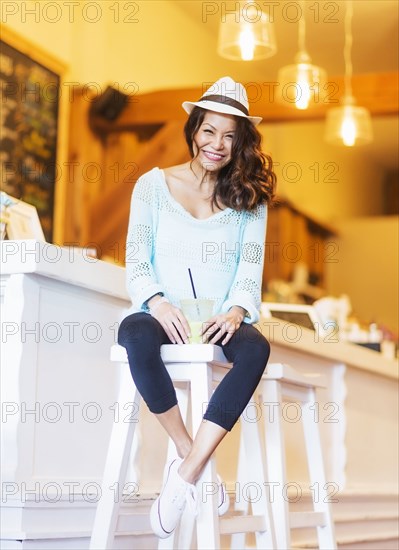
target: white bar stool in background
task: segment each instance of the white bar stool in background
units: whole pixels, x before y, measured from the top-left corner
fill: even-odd
[[[202,502],[201,487],[217,487],[217,481],[214,458],[209,461],[197,484],[199,488],[200,510],[196,522],[197,547],[202,550],[220,548],[220,536],[234,534],[256,533],[256,548],[272,550],[276,547],[269,496],[265,477],[264,458],[257,423],[242,422],[240,460],[242,473],[261,489],[261,498],[256,498],[253,494],[252,515],[218,517],[217,491],[213,491],[213,496]],[[191,345],[162,345],[161,356],[176,388],[183,419],[187,422],[188,401],[190,396],[191,404],[192,435],[196,433],[203,419],[204,405],[209,402],[213,389],[231,368],[220,347],[208,344]],[[119,510],[136,423],[132,422],[117,422],[113,427],[105,467],[102,485],[102,495],[97,507],[90,545],[91,550],[112,550],[115,534],[121,531],[121,526],[127,522],[120,517]],[[134,410],[138,412],[141,399],[131,377],[125,348],[115,345],[111,351],[111,359],[123,364],[118,401],[122,410],[124,404],[134,402]],[[182,519],[179,535],[179,547],[188,548],[191,542],[193,524]],[[174,548],[174,534],[170,537],[159,541],[159,549]],[[172,444],[169,444],[168,459],[173,455]],[[108,488],[114,487],[117,482],[118,494]],[[177,387],[182,383],[186,384],[186,388]]]
[[[337,548],[333,521],[328,498],[321,443],[318,423],[315,418],[316,388],[325,388],[325,378],[320,375],[303,375],[286,364],[274,363],[269,365],[254,395],[255,400],[260,404],[262,412],[261,419],[264,431],[265,455],[267,472],[266,477],[269,482],[275,484],[275,489],[272,493],[272,509],[274,528],[278,550],[291,549],[291,529],[312,527],[317,529],[318,542],[320,550],[333,550]],[[301,408],[301,419],[304,433],[308,470],[311,485],[317,484],[318,490],[317,498],[315,498],[316,492],[312,492],[313,510],[306,512],[290,512],[288,502],[283,490],[287,486],[286,455],[284,440],[282,410],[283,402],[296,402]],[[243,548],[243,535],[234,535],[235,548]],[[245,513],[248,505],[244,502],[238,504],[239,509]],[[239,477],[245,476],[245,470],[239,467]]]

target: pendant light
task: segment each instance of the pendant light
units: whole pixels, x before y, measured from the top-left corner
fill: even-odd
[[[261,10],[256,2],[250,1],[243,3],[239,3],[240,9],[233,12],[229,12],[222,14],[222,18],[219,29],[218,46],[218,54],[222,57],[232,60],[249,61],[263,59],[273,56],[277,50],[273,25],[270,21],[269,15]]]
[[[301,16],[299,21],[298,36],[298,52],[295,57],[294,64],[281,68],[278,73],[278,81],[281,87],[281,92],[278,96],[279,101],[297,108],[301,110],[305,110],[312,104],[320,103],[321,93],[327,81],[327,76],[326,71],[322,68],[312,64],[311,59],[306,50],[305,43],[306,28],[305,13],[305,1],[301,0]]]
[[[325,140],[330,143],[336,145],[352,146],[370,143],[373,139],[371,117],[369,112],[365,107],[356,106],[356,101],[352,94],[352,68],[351,51],[353,38],[352,35],[352,27],[353,7],[352,0],[347,0],[345,19],[345,45],[344,50],[345,72],[345,91],[341,106],[332,108],[327,111],[325,134]]]

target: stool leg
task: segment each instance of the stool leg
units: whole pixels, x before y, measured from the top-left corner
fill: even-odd
[[[289,521],[289,510],[288,503],[284,497],[284,489],[286,485],[286,470],[284,436],[282,422],[282,412],[281,407],[282,403],[281,384],[274,380],[266,380],[261,385],[261,389],[263,396],[263,404],[265,436],[267,475],[267,479],[270,484],[271,490],[272,513],[276,540],[276,548],[279,550],[286,550],[291,548]]]
[[[185,550],[190,549],[192,542],[195,525],[195,518],[185,510],[181,519],[178,534],[178,548]],[[180,388],[176,389],[179,405],[184,423],[187,425],[188,415],[189,392],[190,388],[187,382],[184,389]]]
[[[90,544],[90,550],[109,550],[113,548],[114,535],[116,530],[119,510],[123,493],[123,488],[125,481],[133,438],[138,419],[134,417],[131,422],[125,422],[122,416],[113,425],[105,466],[102,483],[102,494],[97,506]],[[127,403],[135,402],[133,412],[138,412],[141,398],[133,382],[127,364],[121,364],[122,369],[119,394],[118,398],[119,410],[123,412],[123,406]],[[116,485],[117,491],[112,490]]]
[[[241,425],[238,462],[237,475],[236,491],[234,507],[234,511],[240,512],[244,515],[248,514],[249,504],[247,499],[242,498],[242,488],[250,481],[248,478],[248,469],[246,466],[245,444],[243,430]],[[230,550],[242,550],[245,546],[246,533],[235,533],[231,535]]]
[[[197,520],[197,547],[202,550],[212,549],[216,550],[220,548],[220,540],[218,512],[216,471],[214,458],[211,458],[208,462],[198,481],[197,486],[199,490],[200,505]],[[192,365],[191,393],[192,411],[192,422],[193,435],[194,437],[203,421],[203,412],[204,408],[209,402],[212,392],[212,367],[205,363],[197,363]],[[206,495],[204,489],[206,489]]]
[[[315,406],[315,389],[309,389],[307,402],[303,403],[302,408],[302,417],[309,471],[309,475],[312,486],[317,488],[317,491],[312,491],[314,512],[323,512],[325,517],[325,526],[317,526],[317,530],[320,550],[332,550],[337,549],[331,511],[328,500],[329,496],[327,492],[325,472],[318,424],[315,420],[314,416]],[[317,492],[317,498],[314,497]]]
[[[261,448],[259,430],[256,422],[250,421],[243,416],[241,426],[246,457],[247,473],[246,477],[249,481],[249,485],[252,511],[253,515],[259,515],[264,517],[265,523],[265,530],[256,532],[256,544],[257,549],[274,550],[276,546],[269,491],[267,489],[265,475],[265,470]]]
[[[190,549],[192,544],[195,526],[195,517],[186,509],[183,513],[179,528],[178,539],[178,544],[177,548],[184,550]]]
[[[179,531],[178,548],[190,548],[193,530],[193,525],[189,518],[183,515],[180,524]],[[184,422],[186,425],[188,413],[189,390],[188,383],[182,383],[182,387],[175,385],[176,394],[181,415]],[[164,539],[159,539],[158,546],[158,550],[172,550],[175,546],[176,530],[170,536]],[[176,448],[173,440],[169,437],[168,445],[167,462],[177,457]],[[188,540],[190,544],[186,544]]]

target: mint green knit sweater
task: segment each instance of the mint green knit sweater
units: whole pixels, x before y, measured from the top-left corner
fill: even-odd
[[[196,219],[181,206],[170,193],[162,170],[156,167],[139,178],[133,190],[126,248],[127,289],[132,301],[132,306],[127,314],[147,310],[144,302],[160,291],[175,305],[179,307],[180,299],[193,297],[188,270],[191,270],[198,298],[207,298],[215,301],[213,313],[226,312],[234,305],[242,306],[250,315],[244,319],[250,324],[259,320],[267,211],[266,205],[259,206],[252,212],[241,212],[228,208],[205,219]]]

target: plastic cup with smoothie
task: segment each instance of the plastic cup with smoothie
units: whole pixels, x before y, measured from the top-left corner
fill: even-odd
[[[214,301],[207,299],[196,299],[184,299],[180,301],[181,308],[190,326],[191,336],[189,340],[190,344],[202,344],[202,338],[201,334],[203,325],[212,315],[213,311]]]

